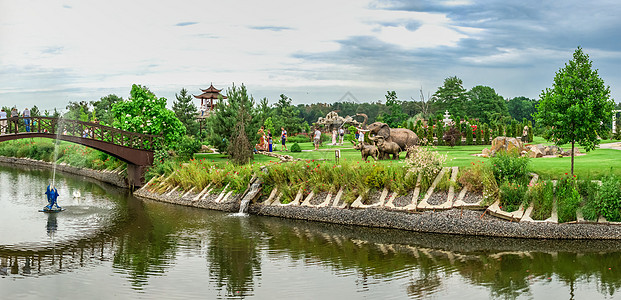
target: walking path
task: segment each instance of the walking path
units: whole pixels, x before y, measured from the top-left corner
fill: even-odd
[[[600,147],[602,149],[610,149],[621,150],[621,142],[616,142],[614,143],[610,143],[600,144],[599,148]]]

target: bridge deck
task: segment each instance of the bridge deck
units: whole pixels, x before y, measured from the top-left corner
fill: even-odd
[[[128,171],[142,173],[145,167],[153,164],[153,153],[155,149],[155,143],[159,136],[129,132],[96,123],[71,120],[61,120],[49,117],[17,117],[0,120],[0,142],[17,139],[40,137],[67,141],[87,146],[111,155],[128,163]],[[132,174],[135,180],[131,180],[137,187],[143,182],[142,174]]]

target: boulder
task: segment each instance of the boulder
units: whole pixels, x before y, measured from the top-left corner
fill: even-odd
[[[532,146],[528,152],[529,153],[527,153],[530,158],[538,158],[543,157],[543,153],[541,152],[539,147],[535,146]]]
[[[485,157],[490,157],[490,153],[492,152],[490,149],[486,148],[485,147],[482,151],[482,156]]]
[[[491,150],[496,153],[502,150],[509,151],[507,152],[517,151],[517,153],[521,153],[524,149],[522,143],[517,138],[509,137],[496,137],[492,142]]]

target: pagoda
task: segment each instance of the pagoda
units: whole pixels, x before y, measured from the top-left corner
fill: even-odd
[[[220,97],[227,100],[227,97],[220,94],[221,89],[216,89],[211,83],[209,89],[200,89],[203,93],[197,96],[193,95],[196,99],[201,99],[201,105],[199,109],[201,111],[200,115],[202,116],[206,115],[214,109],[215,105],[214,101]]]

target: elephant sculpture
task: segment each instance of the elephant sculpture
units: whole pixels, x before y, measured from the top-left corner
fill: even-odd
[[[354,145],[354,149],[359,150],[361,151],[361,155],[363,160],[366,161],[370,155],[376,162],[379,158],[379,151],[377,147],[373,145],[367,145],[363,143],[359,143]]]
[[[419,144],[419,139],[417,135],[411,130],[404,128],[390,128],[387,123],[377,122],[368,125],[369,136],[381,136],[387,142],[394,142],[399,145],[402,151],[406,151],[409,147],[415,146]]]
[[[375,142],[379,152],[380,159],[389,159],[392,153],[394,161],[399,159],[399,155],[402,149],[397,143],[390,141],[385,140],[382,136],[376,136],[371,139]]]

